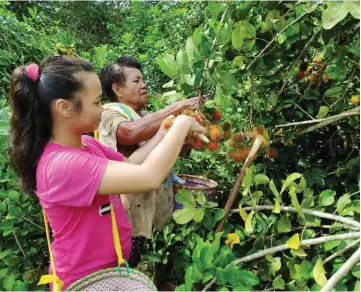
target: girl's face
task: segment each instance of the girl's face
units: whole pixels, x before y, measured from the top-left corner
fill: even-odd
[[[101,115],[103,108],[101,101],[102,90],[100,81],[96,73],[92,72],[81,72],[74,75],[77,79],[83,82],[83,89],[77,94],[76,99],[81,105],[79,110],[74,110],[75,114],[72,115],[72,120],[71,124],[74,131],[75,132],[80,134],[93,132],[96,128],[97,129],[101,120]]]

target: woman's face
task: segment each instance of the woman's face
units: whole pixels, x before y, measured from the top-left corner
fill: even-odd
[[[117,85],[119,94],[119,101],[131,107],[135,110],[141,110],[142,107],[148,103],[148,98],[147,87],[144,81],[142,73],[138,69],[125,67],[124,70],[124,74],[126,78],[124,85]]]
[[[75,77],[83,82],[83,89],[77,93],[76,100],[81,101],[81,107],[73,117],[72,125],[74,125],[74,130],[80,134],[92,132],[97,129],[101,120],[101,115],[103,108],[101,101],[102,90],[100,81],[96,73],[92,72],[81,72],[75,75],[77,76]]]

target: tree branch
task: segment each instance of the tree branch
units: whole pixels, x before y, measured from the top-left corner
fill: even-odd
[[[332,220],[342,222],[349,225],[356,227],[360,230],[360,223],[352,219],[348,218],[323,212],[313,210],[309,209],[302,209],[303,213],[305,214],[312,215],[318,217]],[[275,207],[274,206],[264,205],[257,205],[255,206],[242,208],[246,211],[249,210],[271,210]],[[297,213],[296,209],[292,207],[286,207],[282,206],[280,207],[281,211]],[[233,209],[232,208],[231,213],[238,213],[240,209]]]
[[[291,126],[295,126],[308,124],[319,123],[328,121],[332,120],[332,122],[333,122],[335,118],[339,118],[339,117],[343,118],[354,115],[358,115],[360,112],[360,106],[358,106],[356,107],[351,109],[340,114],[332,116],[327,118],[310,120],[298,122],[294,122],[285,124],[276,125],[275,128],[279,128]]]
[[[228,199],[224,208],[224,215],[222,219],[219,223],[215,231],[215,233],[219,232],[221,231],[230,211],[233,204],[238,194],[239,189],[241,185],[246,172],[246,169],[250,166],[258,151],[262,143],[262,138],[257,136],[248,156],[239,174]]]
[[[285,87],[287,83],[287,82],[291,75],[297,63],[303,55],[309,46],[322,29],[322,24],[321,27],[320,25],[316,31],[315,31],[313,35],[309,40],[302,50],[300,54],[296,60],[293,64],[290,70],[288,75],[285,80],[279,92],[279,94],[281,94]]]
[[[246,70],[250,70],[249,69],[263,54],[278,38],[279,36],[291,26],[299,21],[305,16],[314,10],[312,9],[315,8],[319,5],[325,1],[326,0],[321,0],[310,8],[310,11],[307,11],[301,15],[296,19],[289,24],[276,35],[267,45],[253,60],[247,67]]]
[[[306,246],[320,244],[331,241],[338,241],[348,239],[355,239],[360,237],[360,232],[351,232],[353,233],[340,234],[331,236],[327,236],[306,240],[300,241],[300,246]],[[266,249],[262,251],[239,259],[226,266],[233,264],[237,264],[249,262],[256,259],[261,258],[269,254],[272,254],[277,252],[286,250],[291,249],[285,244]],[[213,278],[204,288],[202,291],[206,291],[216,282],[216,278]]]
[[[314,131],[318,129],[326,126],[330,124],[338,121],[347,117],[360,114],[360,108],[359,106],[354,109],[358,109],[356,111],[341,113],[343,114],[336,115],[329,118],[329,119],[312,126],[298,132],[295,134],[298,136]]]
[[[357,240],[349,244],[344,248],[342,250],[338,251],[327,258],[323,261],[323,264],[325,264],[335,258],[342,254],[359,243],[360,241],[360,239]]]
[[[337,271],[326,283],[320,291],[321,292],[331,291],[336,285],[339,281],[341,281],[344,277],[356,264],[360,262],[360,256],[361,248],[360,248],[339,268]]]

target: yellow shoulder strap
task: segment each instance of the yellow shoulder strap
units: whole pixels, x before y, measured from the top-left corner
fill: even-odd
[[[46,233],[48,249],[49,251],[51,265],[52,271],[52,275],[45,275],[41,276],[40,280],[38,283],[38,285],[53,283],[53,291],[61,291],[64,283],[63,282],[56,274],[56,270],[54,261],[51,249],[50,240],[49,226],[46,214],[45,213],[43,209],[43,215]]]
[[[40,280],[37,285],[42,285],[46,284],[53,283],[53,291],[61,291],[64,283],[58,276],[57,278],[56,272],[55,265],[51,249],[50,240],[49,226],[46,214],[43,209],[43,214],[45,227],[50,258],[51,265],[52,269],[52,275],[45,275],[41,276]],[[114,244],[116,252],[118,259],[118,265],[124,264],[128,267],[127,263],[124,259],[122,253],[120,240],[117,226],[115,214],[112,202],[111,204],[111,215],[112,229]]]

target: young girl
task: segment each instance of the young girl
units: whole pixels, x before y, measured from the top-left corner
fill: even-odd
[[[112,236],[110,209],[110,201],[114,207],[124,259],[128,260],[131,248],[131,228],[118,195],[111,194],[143,192],[159,188],[176,161],[188,131],[205,132],[203,128],[192,118],[185,116],[177,116],[172,127],[164,138],[161,130],[143,147],[138,150],[127,160],[123,155],[103,146],[91,137],[82,135],[93,131],[98,127],[102,110],[101,99],[101,84],[91,65],[79,58],[49,57],[42,61],[40,65],[33,64],[15,69],[11,78],[10,101],[12,112],[11,123],[12,145],[11,162],[19,177],[24,192],[31,194],[36,193],[52,227],[54,241],[51,245],[58,277],[64,281],[64,290],[74,281],[98,270],[117,266],[117,259]]]

